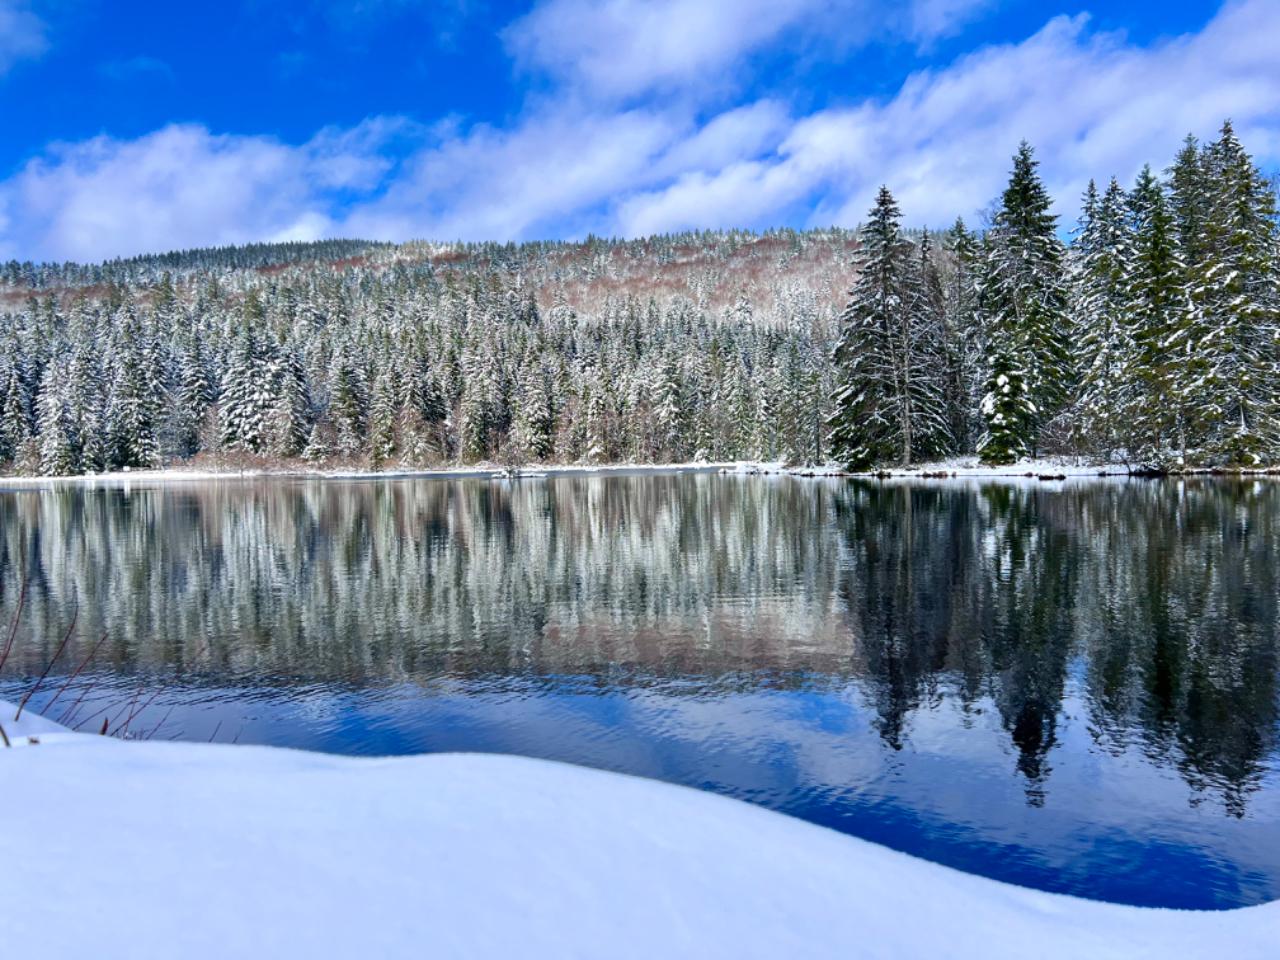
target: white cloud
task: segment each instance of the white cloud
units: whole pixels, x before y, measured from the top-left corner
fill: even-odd
[[[685,176],[662,188],[634,193],[621,208],[623,233],[689,225],[699,215],[704,225],[735,223],[733,197],[740,198],[736,222],[764,222],[801,199],[813,201],[812,223],[858,223],[881,182],[892,187],[911,222],[943,224],[958,214],[970,216],[1000,190],[1016,142],[1027,137],[1038,149],[1047,179],[1065,213],[1073,214],[1079,193],[1089,177],[1132,177],[1144,162],[1166,164],[1186,132],[1212,133],[1226,116],[1232,116],[1247,146],[1275,162],[1280,121],[1280,65],[1270,39],[1280,35],[1280,6],[1266,0],[1251,0],[1227,6],[1201,33],[1145,49],[1127,45],[1118,35],[1089,35],[1086,17],[1056,18],[1025,42],[981,50],[942,70],[915,74],[891,100],[823,111],[798,120],[765,160],[727,165],[720,173]]]
[[[785,100],[764,98],[712,113],[681,97],[660,97],[623,107],[570,85],[551,97],[531,101],[520,118],[509,126],[466,125],[455,117],[426,129],[395,119],[375,119],[348,130],[326,130],[297,147],[262,137],[218,136],[198,127],[170,127],[135,141],[99,139],[52,148],[0,187],[0,256],[95,258],[125,253],[262,239],[353,235],[374,238],[511,239],[598,234],[637,235],[693,227],[858,223],[881,182],[893,188],[910,223],[944,225],[958,214],[971,216],[999,193],[1016,143],[1025,136],[1038,148],[1047,182],[1069,216],[1088,177],[1132,177],[1144,161],[1165,165],[1188,130],[1209,136],[1230,115],[1248,147],[1269,163],[1280,161],[1280,63],[1272,48],[1280,30],[1280,6],[1271,0],[1246,0],[1228,5],[1200,32],[1145,48],[1091,29],[1086,17],[1057,17],[1023,42],[983,48],[947,66],[914,74],[890,97],[798,115]]]
[[[5,74],[16,62],[37,57],[44,53],[48,46],[45,23],[34,14],[23,0],[0,0],[0,75]]]
[[[369,188],[388,165],[375,151],[390,120],[341,133],[325,131],[302,147],[291,147],[263,137],[216,136],[199,126],[173,125],[131,142],[102,137],[75,144],[56,145],[0,186],[0,208],[7,213],[7,228],[0,238],[0,256],[92,260],[140,252],[275,239],[311,239],[329,234],[334,227],[326,191]]]
[[[545,0],[504,31],[508,49],[524,69],[542,70],[585,95],[605,99],[622,99],[656,91],[681,91],[697,100],[735,85],[735,70],[751,55],[787,36],[794,51],[816,48],[843,53],[876,37],[925,43],[954,32],[997,0],[912,0],[890,4],[866,0]]]
[[[822,0],[547,0],[506,30],[507,46],[523,67],[545,69],[558,79],[600,97],[625,97],[703,80],[729,67],[822,7]]]
[[[997,0],[913,0],[907,12],[906,31],[911,38],[919,43],[927,45],[938,39],[954,35],[965,25],[996,4]]]
[[[685,172],[716,170],[757,156],[762,152],[771,151],[794,122],[782,101],[765,99],[716,115],[685,139],[677,143],[667,152],[655,173],[677,175]]]
[[[641,110],[594,114],[565,105],[538,111],[509,131],[485,126],[450,136],[416,154],[382,196],[353,210],[346,223],[351,232],[364,236],[427,237],[442,239],[505,239],[563,232],[566,224],[576,224],[578,232],[604,223],[594,209],[640,184],[654,181],[653,167],[671,144],[679,141],[689,130],[688,121],[666,113]]]

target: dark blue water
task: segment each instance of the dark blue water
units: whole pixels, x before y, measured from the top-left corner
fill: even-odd
[[[872,483],[686,474],[516,481],[224,482],[147,487],[0,492],[0,622],[9,623],[27,581],[16,650],[0,679],[0,697],[28,690],[77,616],[72,638],[34,704],[42,705],[104,634],[91,664],[48,711],[91,729],[128,723],[127,735],[265,743],[361,755],[480,749],[559,759],[712,789],[965,870],[1031,886],[1126,903],[1212,909],[1280,898],[1280,484],[1212,480],[1046,484]]]

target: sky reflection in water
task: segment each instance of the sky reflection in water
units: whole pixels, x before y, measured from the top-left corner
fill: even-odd
[[[61,663],[72,664],[106,631],[80,716],[160,690],[132,729],[164,735],[277,744],[357,754],[484,749],[560,759],[713,789],[956,867],[1042,888],[1131,903],[1219,908],[1280,897],[1280,777],[1277,772],[1277,595],[1280,589],[1280,485],[1218,481],[1041,484],[877,483],[659,474],[541,481],[243,482],[0,493],[0,617],[12,617],[24,572],[30,586],[19,646],[0,686],[11,697],[53,652],[78,604],[76,642]]]

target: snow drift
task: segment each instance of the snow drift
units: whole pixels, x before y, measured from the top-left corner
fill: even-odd
[[[1126,907],[1037,892],[961,873],[734,800],[681,787],[560,764],[506,756],[438,755],[388,759],[354,759],[260,747],[128,742],[64,732],[33,718],[25,728],[6,726],[16,748],[0,750],[0,777],[10,809],[0,843],[0,924],[6,956],[129,958],[313,957],[834,957],[1067,958],[1273,957],[1280,932],[1280,902],[1233,911],[1196,913]]]

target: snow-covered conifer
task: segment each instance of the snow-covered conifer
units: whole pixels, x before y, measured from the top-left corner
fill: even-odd
[[[984,243],[979,307],[987,333],[990,368],[986,380],[988,387],[982,406],[988,436],[981,445],[987,462],[1014,448],[1038,454],[1041,428],[1059,411],[1073,387],[1074,373],[1070,346],[1072,335],[1063,270],[1064,249],[1057,235],[1057,218],[1050,212],[1051,200],[1037,172],[1038,163],[1029,144],[1023,142],[1015,155],[1011,177]],[[1015,395],[1025,398],[1019,416],[996,424],[989,418],[1002,415],[1000,403],[986,401]],[[1001,376],[1016,387],[1007,394],[991,391]],[[1024,430],[1022,437],[997,439],[992,431],[1004,434],[1011,429]]]
[[[851,469],[864,469],[880,463],[911,463],[918,457],[945,447],[946,423],[943,401],[945,374],[940,328],[923,295],[918,250],[901,234],[899,209],[889,190],[882,186],[860,236],[861,244],[855,259],[856,281],[841,320],[842,332],[834,357],[839,376],[830,437],[838,460]]]

